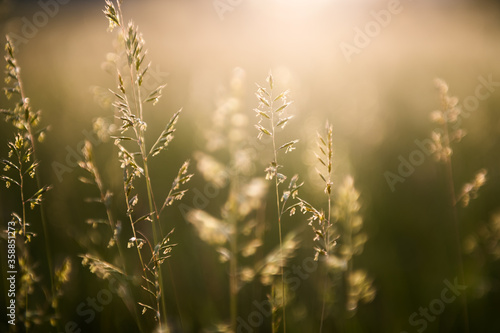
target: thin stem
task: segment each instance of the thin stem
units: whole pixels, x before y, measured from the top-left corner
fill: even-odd
[[[140,150],[141,155],[143,162],[145,179],[147,190],[149,210],[152,215],[152,223],[153,239],[155,244],[158,244],[160,240],[158,235],[156,223],[159,224],[158,211],[156,207],[156,203],[154,201],[153,192],[150,179],[145,141],[144,129],[141,127],[138,132],[134,126],[134,130]],[[141,123],[143,123],[143,119],[142,104],[140,94],[140,89],[134,71],[133,64],[129,61],[130,78],[135,107]],[[127,39],[127,31],[123,25],[125,21],[124,21],[122,13],[120,1],[117,1],[118,13],[121,24],[120,25],[124,39]],[[157,314],[160,330],[161,332],[161,309],[157,308],[158,312]],[[158,270],[160,289],[163,284],[162,279],[161,269]],[[143,269],[143,274],[145,266],[139,249],[138,251]],[[166,311],[164,297],[162,297],[163,310]],[[136,237],[135,229],[133,225],[132,218],[131,223],[134,235]],[[131,57],[130,56],[127,52],[127,57]]]
[[[457,201],[455,191],[455,187],[453,179],[453,171],[451,159],[451,156],[447,156],[445,161],[446,169],[447,179],[451,201],[452,206],[451,207],[452,218],[455,237],[458,266],[461,283],[465,284],[465,275],[464,271],[462,254],[461,249],[461,239],[460,234],[458,217],[456,203],[457,205]],[[464,323],[466,332],[469,332],[469,320],[468,315],[467,296],[464,292],[463,297]],[[445,122],[444,126],[444,133],[445,147],[450,147],[450,143],[448,127]]]
[[[94,174],[97,186],[101,195],[101,201],[103,202],[106,209],[106,216],[108,217],[109,225],[112,234],[115,239],[116,245],[121,261],[121,265],[123,270],[127,275],[127,268],[126,264],[125,255],[121,246],[120,247],[120,242],[119,237],[115,237],[115,230],[116,224],[111,209],[106,201],[105,202],[106,195],[104,191],[104,187],[99,174],[96,168],[96,172]],[[127,307],[134,315],[134,317],[140,332],[144,332],[144,329],[135,309],[135,304],[132,307],[128,306]],[[129,204],[127,198],[127,209],[129,209]],[[133,303],[136,303],[133,298]],[[141,258],[141,265],[142,263],[142,256]],[[134,237],[135,235],[135,229],[134,231]],[[134,229],[133,226],[132,224],[132,229]]]
[[[98,188],[100,193],[101,200],[105,207],[107,217],[109,222],[108,224],[111,230],[111,232],[116,243],[121,261],[121,265],[124,272],[126,272],[126,262],[123,251],[120,245],[119,238],[115,237],[115,233],[116,223],[111,209],[106,199],[106,194],[103,183],[97,168],[95,168],[94,177]],[[127,204],[128,206],[128,201]]]
[[[87,170],[91,173],[94,178],[95,183],[98,189],[100,194],[100,198],[105,208],[108,222],[112,235],[114,241],[118,249],[120,260],[120,265],[124,273],[127,275],[127,270],[125,256],[122,248],[120,245],[119,237],[115,237],[115,229],[117,224],[115,221],[112,210],[108,202],[107,198],[107,194],[102,180],[98,169],[93,162],[92,153],[89,153],[89,157],[86,158],[89,165]],[[128,310],[133,314],[137,324],[140,332],[144,332],[144,330],[137,314],[135,307],[135,301],[132,297],[132,305],[127,303],[125,299],[123,298],[124,303]],[[127,206],[127,212],[130,209],[129,200],[127,195],[125,191],[126,202]],[[142,264],[142,257],[141,262]],[[134,234],[135,237],[135,231]]]
[[[140,126],[138,141],[139,140],[145,175],[145,179],[147,188],[149,209],[151,213],[154,213],[153,218],[153,238],[155,245],[162,241],[163,235],[160,220],[159,211],[156,204],[152,187],[148,164],[148,153],[146,149],[145,138],[145,130]],[[137,79],[137,72],[135,72],[135,76],[132,76],[133,70],[132,65],[130,65],[131,77],[135,78],[133,86],[136,89],[133,89],[134,97],[138,110],[140,121],[144,123],[143,114],[143,106],[141,96],[141,92],[139,83]],[[160,292],[163,285],[163,275],[160,267],[158,267],[158,275],[160,288]],[[161,298],[161,302],[163,309],[163,313],[166,319],[166,307],[165,298],[162,294]],[[159,319],[160,333],[162,330],[160,317]],[[159,233],[156,229],[158,223]],[[160,315],[161,313],[161,309],[159,309]],[[172,277],[171,280],[173,284]]]
[[[139,146],[144,168],[144,174],[147,190],[149,210],[152,216],[152,226],[153,238],[155,245],[161,243],[163,236],[162,227],[160,221],[160,215],[161,211],[157,207],[149,171],[148,162],[148,153],[146,149],[145,138],[145,133],[143,113],[143,102],[141,96],[141,86],[139,80],[138,68],[134,67],[132,56],[137,50],[132,51],[126,45],[132,91],[136,113],[140,121],[139,128],[133,127],[137,140]],[[124,22],[121,6],[121,1],[117,0],[117,12],[123,36],[126,41],[127,38],[127,31],[123,24]],[[159,263],[157,268],[160,291],[164,285],[163,282],[162,271]],[[164,314],[166,313],[166,308],[165,297],[161,297],[161,302]],[[170,279],[174,288],[174,293],[176,293],[175,282],[174,284],[173,275],[170,275]],[[175,295],[176,305],[180,315],[179,305],[177,295]],[[142,39],[138,35],[139,43],[142,43]],[[161,331],[161,318],[158,318],[160,327]],[[170,271],[171,270],[170,263],[168,263]],[[157,313],[160,315],[161,308]]]
[[[26,240],[26,204],[24,196],[24,176],[22,170],[22,158],[20,152],[16,152],[18,158],[19,166],[20,188],[20,193],[22,205],[22,223],[23,235]],[[25,328],[27,333],[29,331],[28,312],[28,292],[26,289],[25,304]],[[28,263],[28,249],[25,243],[24,248],[24,257],[25,261],[24,264],[27,271]]]
[[[134,222],[130,213],[127,213],[131,226],[133,234],[135,241],[135,247],[137,250],[138,256],[141,264],[141,268],[144,276],[146,273],[146,267],[143,260],[141,252],[139,247],[139,243],[137,239],[137,233],[135,227]],[[126,186],[124,181],[124,188],[127,210],[127,212],[131,212],[131,208],[129,202],[129,196],[127,195],[127,191]],[[138,311],[135,311],[135,315],[140,331],[143,332],[142,323],[139,318],[137,312]],[[146,283],[147,288],[151,293],[150,289],[150,285]],[[146,237],[141,234],[145,241],[147,240]],[[153,254],[153,250],[149,244],[151,251]],[[152,294],[148,293],[151,297],[152,297]]]
[[[169,272],[170,282],[171,280],[172,288],[177,308],[179,312],[179,318],[181,327],[181,331],[184,331],[184,326],[182,316],[180,309],[179,297],[178,296],[177,289],[175,283],[173,272],[171,265],[170,260],[167,260],[167,264]]]
[[[239,191],[239,186],[238,177],[234,172],[231,181],[231,188],[229,196],[230,204],[229,223],[232,227],[232,233],[230,243],[231,248],[230,267],[230,284],[229,288],[230,296],[230,306],[231,328],[235,333],[237,328],[238,296],[238,282],[237,278],[238,256],[238,245],[237,210],[236,212],[237,204],[237,198]]]
[[[44,243],[49,273],[52,297],[55,297],[56,292],[55,289],[54,276],[52,258],[51,252],[49,235],[45,213],[44,205],[43,200],[39,203],[40,209],[40,215],[41,219],[44,238]],[[33,163],[36,163],[37,159],[35,139],[32,128],[31,123],[31,119],[28,119],[24,125],[28,132],[29,138],[33,152]],[[25,104],[28,99],[25,94],[23,84],[20,73],[18,72],[17,80],[22,101],[23,105]],[[41,183],[39,172],[35,171],[35,177],[37,186],[37,190],[42,188]],[[56,328],[59,329],[59,322],[56,318]],[[26,107],[30,107],[27,104]]]
[[[320,325],[320,333],[322,332],[323,328],[324,319],[325,315],[326,301],[326,296],[328,277],[328,273],[326,272],[324,280],[324,285],[323,290],[324,290],[322,306],[321,318]]]
[[[352,276],[353,264],[353,238],[352,223],[352,219],[350,215],[348,218],[348,229],[349,251],[349,256],[347,274],[345,281],[347,282],[345,282],[347,286],[346,290],[349,294],[350,292],[350,288],[352,288],[350,281],[350,277]],[[345,314],[344,318],[345,322],[345,326],[347,327],[349,326],[347,323],[347,319],[349,312],[345,310]],[[347,304],[344,304],[344,309],[346,305]]]
[[[157,261],[154,265],[154,271],[156,287],[156,298],[157,318],[159,326],[159,332],[163,332],[162,328],[162,324],[161,317],[162,319],[160,304],[160,299],[164,299],[163,298],[161,294],[161,288],[160,271],[160,267]]]
[[[154,243],[157,244],[162,240],[163,236],[160,220],[160,213],[157,207],[152,187],[148,164],[148,154],[146,149],[144,131],[141,127],[139,140],[141,154],[143,161],[146,185],[147,187],[148,201],[150,212],[153,213],[153,235]],[[142,120],[142,106],[140,88],[137,84],[137,89],[139,104],[139,112]],[[160,267],[158,267],[160,290],[163,285],[163,275]],[[163,308],[163,312],[166,319],[166,304],[165,297],[161,296],[161,304]],[[175,300],[181,322],[180,309],[177,295],[175,294]],[[172,274],[170,274],[170,280],[173,286],[174,293],[176,293],[175,283]],[[171,266],[169,261],[168,264],[169,269],[171,272]],[[158,223],[159,232],[159,236],[156,228]],[[159,320],[160,330],[161,332],[161,320]]]
[[[20,188],[20,193],[22,205],[22,224],[23,234],[25,238],[26,236],[26,211],[25,207],[24,190],[24,176],[22,170],[22,158],[18,151],[17,153],[19,165]]]
[[[280,271],[282,283],[282,290],[283,304],[282,308],[283,314],[283,327],[285,333],[286,331],[286,298],[284,276],[284,268],[283,270],[284,262],[283,252],[282,231],[281,220],[282,214],[280,204],[279,188],[278,173],[278,168],[279,168],[277,155],[275,129],[274,119],[273,98],[272,91],[271,93],[270,101],[271,119],[271,128],[273,148],[274,159],[275,167],[275,185],[276,199],[278,214],[279,239],[280,245],[280,257],[281,255]]]
[[[145,179],[147,188],[148,202],[150,212],[154,215],[152,217],[153,219],[152,224],[153,232],[153,236],[154,244],[157,244],[162,240],[158,238],[158,233],[156,224],[159,224],[158,215],[155,202],[154,204],[152,187],[149,172],[145,147],[145,142],[141,139],[141,154],[143,158],[143,162],[145,175]],[[160,286],[160,290],[163,285],[163,281],[161,269],[158,269],[158,282]],[[161,296],[161,301],[164,315],[166,315],[166,307],[165,298]],[[160,314],[160,318],[158,318],[159,323],[161,332],[161,309],[158,309]]]
[[[149,209],[152,215],[153,223],[152,222],[153,232],[153,238],[154,244],[158,244],[160,240],[157,229],[157,223],[159,223],[157,216],[155,205],[153,200],[151,180],[150,181],[149,169],[147,161],[147,158],[143,153],[145,149],[141,149],[141,153],[143,156],[143,163],[144,167],[145,179],[147,189],[148,201]]]
[[[159,215],[154,198],[149,171],[145,141],[145,132],[141,126],[138,131],[134,128],[138,142],[143,163],[145,179],[147,190],[149,210],[152,214],[152,227],[154,244],[158,244],[161,240],[161,226],[159,222]],[[143,110],[140,93],[140,87],[136,79],[137,73],[134,74],[133,64],[129,63],[130,76],[131,84],[135,107],[140,120],[143,124]],[[158,270],[160,289],[163,284],[161,269]],[[164,297],[162,297],[162,303],[164,314],[166,310],[166,307]],[[160,330],[161,332],[161,309],[158,309]],[[120,16],[121,18],[121,22],[124,22],[119,2],[118,3]],[[122,25],[122,32],[125,37],[126,35],[126,30]],[[157,223],[160,229],[160,234],[158,234],[157,227]]]
[[[330,254],[330,243],[331,211],[331,195],[327,192],[328,198],[328,216],[326,221],[327,225],[325,236],[326,245],[327,253],[327,258]],[[328,271],[325,272],[324,292],[323,297],[321,317],[320,328],[320,333],[322,333],[325,314],[326,304],[327,287],[328,279]],[[331,174],[329,172],[328,182],[327,186],[330,186],[331,182],[330,178]]]
[[[235,224],[233,227],[233,233],[231,241],[231,251],[232,253],[230,261],[230,307],[231,323],[231,327],[235,332],[237,323],[236,321],[237,313],[237,292],[238,294],[237,285],[237,229]]]
[[[146,269],[145,266],[140,249],[139,248],[139,244],[137,240],[137,233],[136,231],[134,222],[132,217],[130,213],[127,213],[131,226],[133,234],[135,241],[135,245],[141,265],[141,269],[142,269],[144,274]],[[127,189],[124,181],[124,190],[126,202],[127,212],[131,212],[131,208],[129,202],[130,201],[129,197],[127,193]]]

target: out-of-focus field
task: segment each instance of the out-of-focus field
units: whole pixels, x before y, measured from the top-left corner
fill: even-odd
[[[400,162],[418,148],[414,141],[428,138],[435,125],[430,122],[429,113],[441,106],[433,81],[437,77],[444,79],[460,101],[475,94],[481,78],[497,82],[461,124],[468,134],[454,149],[453,164],[457,192],[481,167],[488,170],[487,182],[469,208],[458,210],[462,240],[475,233],[500,211],[500,8],[496,2],[401,1],[402,10],[348,61],[342,52],[341,43],[353,44],[356,32],[374,19],[370,12],[387,9],[387,1],[297,0],[243,0],[221,20],[210,1],[124,1],[125,18],[132,19],[142,31],[152,66],[148,83],[168,83],[157,106],[144,111],[152,141],[175,111],[184,108],[169,152],[155,162],[152,173],[158,193],[167,192],[180,164],[206,145],[204,134],[211,122],[219,93],[228,87],[233,68],[240,67],[246,72],[243,110],[248,113],[248,133],[258,136],[253,128],[256,82],[263,85],[270,70],[279,86],[291,90],[293,120],[284,135],[300,139],[297,149],[283,160],[288,174],[299,173],[305,182],[301,196],[323,201],[320,180],[315,173],[313,149],[317,130],[322,130],[327,119],[334,127],[334,188],[348,174],[352,174],[361,196],[364,230],[369,237],[363,252],[354,262],[371,274],[377,294],[372,303],[361,305],[349,325],[351,332],[417,332],[408,317],[441,295],[444,280],[452,281],[457,277],[456,252],[444,166],[426,154],[424,162],[391,189],[384,175],[387,171],[397,173]],[[84,223],[89,217],[106,214],[102,208],[83,201],[93,190],[77,181],[83,171],[73,166],[86,131],[91,131],[93,118],[104,117],[113,122],[112,96],[106,91],[117,86],[115,75],[106,72],[105,60],[113,50],[114,34],[107,32],[108,23],[102,12],[104,1],[72,1],[59,7],[58,13],[17,51],[27,94],[33,106],[43,110],[42,125],[51,127],[44,143],[40,145],[41,175],[45,183],[55,186],[45,199],[55,263],[69,256],[74,267],[62,299],[62,322],[75,321],[83,332],[135,332],[135,325],[118,296],[87,324],[75,309],[108,285],[80,264],[79,256],[107,237]],[[181,318],[185,332],[202,332],[229,318],[228,272],[213,249],[201,241],[176,204],[168,210],[168,221],[176,229],[172,239],[176,244],[166,272],[173,277],[165,292],[167,311],[175,321]],[[471,332],[500,332],[500,262],[493,256],[480,251],[469,253],[463,252]],[[320,269],[302,282],[288,308],[287,328],[288,332],[318,332],[321,313],[323,273]],[[114,190],[119,219],[126,221],[122,203],[122,176],[114,143],[110,140],[96,146],[96,156],[107,186]],[[41,9],[35,2],[0,1],[1,32],[21,34],[23,16],[29,20]],[[313,256],[313,233],[302,213],[284,221],[284,231],[300,230],[301,245],[288,267],[300,264],[305,258]],[[451,302],[428,326],[424,332],[464,332],[461,301]],[[256,283],[244,286],[239,297],[239,315],[245,319],[255,309],[252,301],[265,299],[270,290]],[[263,247],[270,250],[279,244],[273,197],[270,191],[266,213],[268,226]],[[3,228],[12,210],[18,209],[17,193],[2,186],[0,193],[0,217]],[[206,184],[192,162],[195,174],[183,203],[194,208],[197,190],[203,192]],[[7,143],[15,135],[12,126],[0,122],[0,157],[8,155]],[[207,210],[216,215],[225,201],[225,191],[210,199]],[[263,152],[254,167],[263,176],[272,153]],[[53,161],[70,167],[68,172],[58,173],[53,167]],[[44,279],[48,279],[42,255],[38,266]],[[31,246],[43,252],[42,240],[35,240]],[[333,332],[329,315],[323,332]],[[270,325],[263,325],[254,332],[270,332]],[[41,235],[41,225],[33,224],[34,230]],[[0,331],[8,328],[3,318]],[[0,104],[9,105],[2,94]],[[4,299],[0,312],[4,318]]]

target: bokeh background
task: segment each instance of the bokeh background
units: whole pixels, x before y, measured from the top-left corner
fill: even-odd
[[[159,133],[174,111],[183,108],[176,136],[165,157],[160,158],[152,172],[158,193],[168,188],[181,162],[204,148],[204,132],[210,124],[218,95],[228,86],[234,67],[246,70],[244,104],[249,116],[249,132],[253,134],[256,83],[264,84],[270,70],[281,87],[290,88],[295,118],[286,129],[302,140],[295,151],[285,159],[288,173],[298,172],[306,182],[302,196],[320,201],[319,179],[312,172],[311,148],[317,131],[322,129],[327,119],[334,126],[335,181],[336,185],[348,174],[353,175],[363,203],[364,229],[370,238],[355,265],[368,270],[378,294],[372,303],[360,306],[349,326],[351,332],[416,332],[408,317],[440,296],[445,278],[451,282],[457,277],[456,252],[444,167],[426,155],[426,161],[392,191],[383,174],[388,171],[397,173],[400,155],[407,158],[417,147],[413,141],[428,138],[434,127],[428,114],[440,106],[433,80],[438,76],[448,82],[451,94],[463,99],[474,94],[480,76],[500,82],[500,9],[498,1],[400,1],[401,11],[348,61],[340,48],[341,43],[352,44],[358,30],[374,20],[372,13],[387,9],[389,1],[361,0],[242,0],[220,17],[211,1],[145,1],[125,1],[123,7],[126,18],[133,19],[142,31],[152,66],[151,83],[167,82],[164,94],[157,106],[146,113],[150,133]],[[114,34],[107,32],[108,23],[102,12],[104,1],[71,1],[58,7],[58,12],[17,48],[26,91],[34,106],[43,110],[43,125],[51,128],[44,144],[40,145],[42,179],[55,187],[45,198],[55,263],[69,256],[74,267],[62,301],[62,321],[75,321],[84,332],[136,332],[134,322],[118,296],[89,325],[75,312],[79,304],[108,285],[80,265],[79,255],[107,237],[86,225],[85,220],[105,212],[100,207],[83,201],[93,190],[77,181],[82,172],[73,166],[59,178],[52,162],[68,165],[76,160],[85,131],[92,131],[92,121],[99,116],[114,122],[108,89],[116,87],[115,76],[107,73],[106,59],[113,50]],[[174,205],[168,219],[176,229],[174,241],[178,244],[170,260],[170,273],[175,283],[165,291],[167,299],[178,299],[167,306],[174,322],[182,321],[185,332],[203,332],[228,319],[228,275],[212,248],[202,242]],[[500,210],[500,85],[496,86],[461,125],[469,133],[454,150],[453,161],[457,191],[481,168],[488,169],[488,181],[470,207],[458,209],[462,239],[478,233]],[[500,264],[497,257],[481,249],[469,253],[463,249],[471,332],[500,332]],[[302,282],[289,309],[288,332],[317,332],[321,313],[321,276],[320,271]],[[26,20],[31,21],[42,8],[37,1],[0,1],[1,34],[14,33],[21,36]],[[120,193],[121,174],[112,140],[98,145],[95,150],[108,186],[116,192],[116,209],[123,212]],[[449,305],[424,332],[464,332],[460,299]],[[301,214],[285,222],[285,231],[300,230],[302,243],[290,267],[313,255],[312,232]],[[268,289],[252,283],[241,291],[238,313],[245,319],[254,309],[252,301],[265,299]],[[2,186],[0,193],[0,216],[3,226],[18,206],[17,193]],[[3,120],[0,124],[0,156],[5,157],[14,130]],[[265,248],[271,249],[278,245],[271,204],[267,210],[269,226]],[[224,193],[210,199],[208,210],[216,211],[225,200]],[[203,190],[206,182],[197,174],[188,187]],[[43,279],[47,279],[46,264],[40,255],[38,270]],[[262,173],[267,162],[265,153],[255,170]],[[193,207],[194,191],[189,192],[183,202]],[[35,240],[32,247],[43,249],[42,240]],[[270,332],[269,324],[254,331]],[[41,225],[33,223],[34,230],[41,234]],[[333,331],[328,317],[325,331]],[[10,105],[2,95],[1,107]],[[3,318],[0,331],[8,330]]]

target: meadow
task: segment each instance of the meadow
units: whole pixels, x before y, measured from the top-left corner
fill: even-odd
[[[496,1],[350,1],[334,0],[96,1],[42,0],[36,2],[0,0],[0,20],[4,47],[5,93],[0,96],[0,217],[2,224],[1,332],[400,332],[500,332],[500,116],[499,7]]]

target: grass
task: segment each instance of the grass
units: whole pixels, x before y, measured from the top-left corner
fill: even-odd
[[[257,162],[248,137],[248,118],[240,107],[244,73],[243,69],[235,69],[231,83],[231,93],[221,98],[214,113],[212,125],[205,135],[207,139],[206,150],[212,154],[199,151],[194,153],[200,174],[217,189],[228,188],[227,201],[219,208],[222,216],[216,217],[201,209],[192,209],[187,216],[187,220],[192,223],[202,240],[214,247],[219,254],[221,263],[229,263],[230,325],[219,324],[221,330],[236,332],[238,328],[238,299],[240,291],[246,285],[257,279],[264,286],[273,285],[275,277],[293,255],[298,245],[295,235],[291,233],[278,249],[266,253],[258,250],[264,246],[265,221],[260,218],[262,208],[268,194],[268,185],[264,178],[257,176],[253,170]],[[230,158],[226,161],[219,161],[216,156],[221,153]],[[280,304],[273,310],[273,314],[284,305]],[[275,299],[271,296],[269,302],[273,303]]]
[[[486,177],[487,171],[483,169],[476,174],[473,181],[464,185],[462,191],[457,195],[456,193],[452,161],[453,150],[451,146],[452,142],[460,142],[466,134],[464,130],[459,127],[457,122],[461,115],[462,110],[458,106],[458,98],[448,94],[449,87],[442,79],[436,79],[435,83],[438,90],[441,104],[440,110],[432,112],[431,117],[432,121],[440,126],[440,131],[432,131],[433,146],[432,148],[436,160],[440,161],[444,164],[449,196],[450,200],[452,227],[455,238],[455,242],[459,280],[461,284],[466,285],[466,281],[462,254],[463,250],[462,239],[460,229],[460,224],[457,211],[457,205],[461,202],[464,207],[468,206],[471,199],[477,197],[478,190],[483,186],[486,181]],[[467,297],[467,293],[463,294],[463,318],[465,331],[469,333],[469,315]]]
[[[337,187],[337,196],[332,203],[333,171],[333,126],[327,123],[325,129],[326,135],[318,134],[316,159],[319,163],[316,172],[324,184],[324,193],[326,197],[326,209],[317,209],[309,202],[299,198],[301,209],[304,213],[310,215],[308,221],[313,230],[315,245],[314,249],[316,262],[322,258],[327,269],[324,279],[323,297],[319,332],[322,332],[325,319],[328,299],[333,300],[340,299],[340,309],[335,317],[342,318],[338,326],[340,331],[346,331],[345,321],[355,313],[360,300],[369,303],[375,298],[375,290],[372,285],[373,281],[369,278],[364,270],[354,270],[353,257],[362,253],[367,237],[365,233],[361,232],[363,223],[359,211],[361,207],[359,200],[360,193],[354,188],[354,181],[351,176],[347,176],[342,184]],[[332,283],[337,285],[333,294],[328,297],[330,293],[328,286],[329,275],[333,276]],[[335,277],[340,275],[340,279]]]
[[[61,286],[67,279],[70,269],[70,263],[66,259],[61,269],[53,271],[52,254],[50,243],[50,236],[44,210],[43,199],[46,192],[50,190],[52,186],[43,186],[38,169],[41,161],[37,158],[36,144],[43,141],[48,128],[39,129],[41,111],[35,111],[30,103],[30,99],[26,95],[21,77],[21,71],[16,58],[13,42],[7,37],[6,51],[7,73],[5,82],[10,85],[5,88],[5,92],[8,99],[15,98],[15,106],[11,109],[4,109],[0,111],[16,130],[15,139],[8,143],[9,149],[8,159],[2,159],[5,174],[0,177],[8,188],[12,185],[18,189],[20,198],[21,213],[12,212],[12,222],[18,226],[17,232],[23,239],[24,243],[17,243],[17,247],[23,256],[18,261],[22,282],[17,301],[24,310],[24,318],[25,328],[28,332],[32,326],[41,322],[48,322],[55,327],[59,327],[58,298],[62,296],[61,291]],[[34,293],[37,286],[41,290],[43,287],[35,270],[35,262],[40,259],[47,260],[49,277],[50,293],[48,300],[48,305],[52,310],[30,310],[29,296]],[[31,229],[29,221],[34,217],[28,215],[28,209],[33,210],[39,205],[39,215],[42,226],[45,256],[41,258],[31,254],[30,243],[36,235]],[[15,265],[11,265],[10,270],[15,271]],[[35,178],[35,185],[29,180]]]
[[[248,102],[245,86],[247,72],[240,68],[234,69],[227,88],[216,96],[213,111],[205,115],[189,109],[174,111],[164,105],[164,82],[148,91],[145,83],[153,70],[141,31],[133,21],[126,20],[123,1],[107,1],[103,10],[117,47],[113,71],[115,85],[106,96],[112,99],[113,121],[105,114],[94,123],[94,131],[112,139],[114,143],[98,147],[85,140],[78,170],[68,177],[86,184],[71,189],[79,200],[71,221],[57,219],[59,206],[72,207],[72,197],[49,196],[59,186],[42,185],[46,182],[40,169],[50,164],[52,146],[40,150],[44,137],[52,135],[27,96],[12,41],[6,40],[7,93],[14,106],[0,109],[8,124],[8,155],[1,161],[10,223],[15,227],[19,290],[16,294],[18,311],[16,326],[0,326],[2,330],[38,332],[68,330],[74,323],[81,331],[168,332],[331,332],[350,332],[408,330],[407,318],[391,312],[386,304],[407,298],[401,313],[427,296],[429,284],[409,285],[397,292],[407,296],[386,300],[392,288],[401,287],[401,270],[416,279],[424,273],[419,265],[441,265],[432,255],[440,245],[447,247],[440,233],[436,237],[442,244],[414,247],[405,234],[394,232],[391,216],[398,215],[398,223],[414,214],[413,206],[425,217],[440,216],[443,210],[417,206],[422,202],[406,202],[404,208],[396,207],[410,190],[420,195],[441,198],[411,184],[410,177],[392,198],[381,201],[383,190],[375,180],[378,166],[372,159],[364,165],[349,162],[339,151],[346,150],[354,162],[360,153],[345,147],[347,141],[335,131],[337,118],[317,134],[314,163],[309,163],[301,143],[321,126],[309,123],[307,88],[295,91],[294,118],[288,91],[277,88],[282,85],[293,86],[282,74],[268,75],[265,85],[257,85],[256,101]],[[489,165],[484,161],[465,161],[451,154],[466,132],[457,125],[460,112],[458,99],[449,95],[447,84],[438,80],[441,108],[430,116],[440,129],[432,133],[433,154],[444,166],[449,214],[459,282],[471,287],[461,298],[462,318],[456,319],[456,305],[449,304],[438,320],[443,326],[429,323],[429,331],[484,331],[488,323],[478,316],[478,308],[497,308],[498,266],[500,230],[498,214],[490,214],[490,207],[476,199],[482,190],[490,193],[483,198],[495,198],[495,189],[483,185],[495,182],[495,173],[481,169],[472,177],[459,172],[466,165]],[[425,263],[397,262],[401,251],[430,254]],[[486,212],[491,222],[469,228],[464,222],[478,210]],[[106,281],[118,281],[117,301],[104,299]],[[470,266],[478,257],[484,265],[476,277]],[[395,238],[405,246],[397,251],[385,243]],[[303,270],[309,259],[314,259],[320,269]],[[192,175],[188,157],[192,157],[198,171]],[[475,292],[484,277],[482,300]],[[92,319],[81,315],[82,309],[93,310]],[[458,192],[455,179],[468,179]],[[81,307],[90,299],[96,307]],[[419,170],[414,177],[430,176]],[[390,203],[390,207],[377,207],[380,202]],[[78,259],[86,269],[73,265]],[[180,201],[190,209],[176,207]],[[433,275],[441,278],[445,268]],[[368,238],[371,252],[364,249]],[[375,149],[382,160],[384,151]],[[217,193],[208,196],[207,187]]]
[[[272,142],[273,159],[270,164],[266,169],[266,179],[270,180],[274,180],[276,207],[277,211],[278,233],[282,260],[284,260],[282,232],[282,217],[289,211],[293,214],[298,204],[292,204],[287,206],[289,199],[295,199],[299,188],[303,185],[298,183],[298,176],[293,176],[289,182],[288,190],[280,190],[280,185],[286,181],[287,177],[279,171],[283,166],[279,164],[278,156],[280,152],[288,153],[294,150],[298,140],[294,140],[278,144],[278,139],[277,132],[279,128],[283,129],[294,116],[286,116],[286,110],[292,102],[288,100],[288,91],[284,91],[276,94],[273,90],[274,82],[271,73],[266,80],[270,89],[259,86],[256,95],[259,102],[259,107],[255,110],[259,119],[259,121],[256,127],[259,132],[259,139],[262,139],[264,135],[269,136]],[[283,331],[286,332],[286,310],[287,300],[283,266],[280,267],[281,273],[282,313]]]
[[[142,288],[148,295],[145,300],[137,303],[142,309],[142,314],[152,311],[160,333],[167,329],[166,314],[167,308],[164,293],[165,283],[161,266],[170,256],[175,245],[170,242],[175,226],[170,226],[170,232],[164,232],[165,225],[162,226],[161,215],[165,209],[183,197],[187,190],[180,188],[191,180],[192,174],[188,174],[189,160],[182,164],[161,206],[156,201],[149,169],[151,159],[161,153],[173,139],[176,125],[181,111],[175,112],[155,142],[148,147],[146,137],[147,125],[144,115],[144,110],[147,104],[156,104],[160,98],[164,84],[150,91],[147,97],[142,97],[142,84],[151,64],[145,65],[146,53],[142,36],[133,22],[125,23],[121,7],[121,0],[115,3],[107,0],[104,12],[109,21],[110,30],[119,29],[118,40],[124,49],[127,61],[125,68],[116,68],[118,90],[112,92],[116,99],[113,105],[116,110],[116,118],[122,121],[118,135],[113,136],[123,172],[123,186],[127,217],[130,223],[132,234],[128,241],[127,248],[135,247],[142,272]],[[87,142],[84,152],[85,161],[81,163],[82,168],[91,173],[93,180],[85,179],[85,182],[96,183],[100,193],[99,201],[106,205],[107,221],[112,233],[108,247],[116,245],[120,254],[122,269],[111,268],[112,273],[128,276],[124,257],[118,238],[121,227],[114,219],[110,207],[111,194],[103,189],[102,181],[92,159],[91,145]],[[98,267],[105,267],[106,272],[112,265],[86,255],[84,261]],[[135,208],[143,197],[147,197],[148,212],[139,216]],[[152,226],[152,239],[147,238],[146,231],[140,231],[140,226],[146,223]],[[143,181],[146,187],[145,195],[134,190],[139,179]],[[141,319],[136,315],[138,327],[142,331]],[[101,276],[106,277],[105,271]]]

